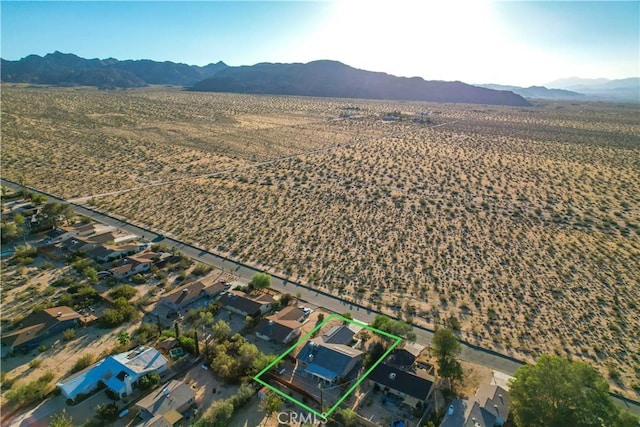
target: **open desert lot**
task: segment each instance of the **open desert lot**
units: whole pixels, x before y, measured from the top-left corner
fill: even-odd
[[[539,103],[527,108],[202,93],[159,87],[121,91],[103,91],[85,88],[50,88],[2,84],[2,176],[66,198],[82,198],[104,210],[199,244],[206,248],[425,325],[458,324],[465,340],[531,360],[546,351],[596,364],[620,391],[637,397],[640,392],[640,204],[640,115],[637,106],[596,103]]]

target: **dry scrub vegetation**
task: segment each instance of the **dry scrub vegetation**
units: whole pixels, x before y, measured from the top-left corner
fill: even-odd
[[[131,192],[96,197],[98,207],[170,233],[227,256],[237,258],[421,324],[442,324],[453,316],[459,320],[463,339],[531,360],[542,351],[587,360],[599,366],[618,388],[630,394],[640,374],[640,149],[640,123],[637,108],[625,105],[552,103],[523,108],[193,93],[164,88],[109,92],[86,89],[52,89],[3,86],[2,118],[3,176],[17,180],[24,173],[29,184],[70,198],[133,188]],[[400,110],[408,118],[400,122],[382,121],[383,113]],[[432,123],[422,125],[409,119],[427,109]]]

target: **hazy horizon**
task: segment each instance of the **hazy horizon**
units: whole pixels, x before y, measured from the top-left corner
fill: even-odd
[[[199,65],[222,61],[231,66],[250,65],[262,62],[307,62],[324,59],[336,60],[356,68],[430,80],[462,81],[474,84],[498,84],[528,87],[570,77],[619,79],[640,76],[639,2],[528,2],[458,1],[430,4],[401,1],[393,5],[346,0],[330,2],[57,2],[2,1],[2,59],[16,60],[31,54],[44,55],[58,50],[87,58],[147,59]]]

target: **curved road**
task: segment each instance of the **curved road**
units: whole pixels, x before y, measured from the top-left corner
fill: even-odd
[[[124,220],[88,208],[71,202],[75,212],[91,218],[96,221],[119,228],[140,236],[155,243],[163,243],[180,251],[191,258],[237,275],[244,282],[248,282],[253,275],[261,270],[217,255],[187,243],[164,235],[141,226],[137,226]],[[338,297],[289,281],[285,278],[276,276],[271,273],[272,277],[272,289],[282,292],[287,292],[293,295],[300,293],[301,299],[338,313],[351,312],[354,318],[367,323],[371,322],[379,312],[365,308],[357,304],[342,300]],[[524,362],[498,353],[488,349],[481,348],[465,342],[461,342],[462,346],[461,359],[484,366],[511,376]],[[611,394],[615,403],[619,406],[640,417],[640,403],[615,394]],[[431,343],[433,331],[418,327],[414,327],[418,343],[427,346]],[[60,203],[70,203],[68,201],[29,187],[30,191],[44,195],[52,201]],[[21,188],[19,184],[0,178],[3,185],[16,191]]]

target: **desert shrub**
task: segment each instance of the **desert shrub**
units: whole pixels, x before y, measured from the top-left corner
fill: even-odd
[[[76,361],[70,371],[71,374],[74,373],[78,372],[92,365],[95,359],[94,355],[90,353],[89,353],[82,356],[78,359]]]
[[[63,339],[67,341],[73,340],[76,336],[76,330],[72,328],[68,328],[70,329],[66,329],[63,333]]]
[[[10,389],[6,394],[7,402],[11,405],[17,406],[29,403],[45,397],[49,390],[49,384],[55,376],[52,372],[47,372],[36,380]]]
[[[125,284],[126,285],[121,285],[114,288],[109,292],[109,296],[113,299],[123,298],[127,300],[131,300],[137,293],[136,289],[133,286]]]
[[[118,418],[119,410],[115,403],[108,404],[99,404],[96,408],[96,415],[100,418],[107,421],[113,421]]]
[[[57,287],[70,287],[73,285],[77,285],[77,281],[71,276],[64,276],[54,281],[50,284],[50,286]]]
[[[17,259],[24,258],[30,258],[32,259],[37,256],[37,248],[28,247],[22,246],[18,246],[14,255],[13,254],[13,258]]]
[[[123,323],[131,321],[138,317],[140,313],[136,307],[123,297],[120,297],[113,301],[114,308],[105,309],[102,316],[98,320],[100,326],[106,328],[118,326]]]
[[[138,329],[134,333],[134,335],[140,343],[147,343],[158,335],[158,325],[151,323],[142,323]]]
[[[30,369],[35,369],[41,366],[42,362],[42,360],[40,359],[31,359],[33,360],[29,361],[28,365]]]
[[[209,265],[199,263],[197,266],[195,266],[191,272],[192,275],[196,277],[204,276],[212,270],[212,267],[208,266]]]
[[[3,371],[0,374],[0,389],[3,391],[10,389],[15,381],[15,378],[9,378],[7,373]]]
[[[160,375],[154,372],[144,375],[139,381],[139,386],[141,390],[148,390],[153,388],[160,383]]]

